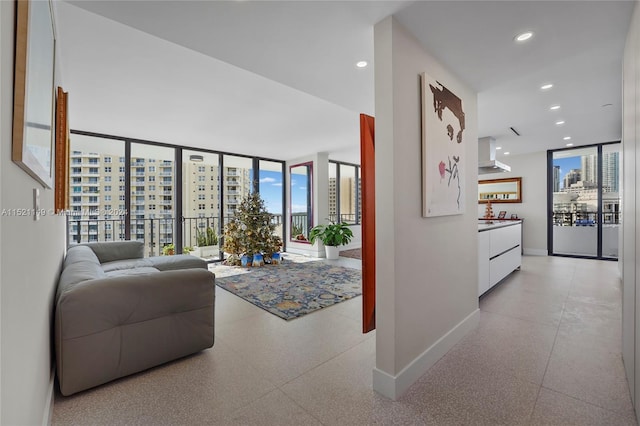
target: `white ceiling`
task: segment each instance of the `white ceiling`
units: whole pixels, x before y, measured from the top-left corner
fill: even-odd
[[[570,135],[575,145],[618,140],[621,136],[621,60],[634,1],[510,1],[436,1],[414,2],[346,1],[220,2],[184,1],[84,1],[56,4],[57,28],[65,90],[70,91],[70,118],[72,128],[287,160],[318,151],[328,151],[333,159],[359,163],[359,112],[374,114],[373,66],[358,70],[356,60],[373,61],[373,25],[391,13],[416,36],[430,52],[479,92],[479,136],[494,136],[503,149],[514,154],[564,147],[563,136]],[[525,28],[535,31],[534,39],[517,46],[512,37]],[[556,86],[544,94],[538,88],[547,81]],[[567,122],[562,128],[552,124],[560,117]],[[549,105],[561,104],[561,111],[549,112]],[[523,136],[517,137],[508,129],[513,125]]]

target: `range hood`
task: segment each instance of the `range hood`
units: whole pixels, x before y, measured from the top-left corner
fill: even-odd
[[[478,139],[478,175],[511,171],[511,167],[495,159],[495,138],[491,137],[486,137]]]

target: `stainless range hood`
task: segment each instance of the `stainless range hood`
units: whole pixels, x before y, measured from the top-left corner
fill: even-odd
[[[478,139],[478,174],[480,175],[485,174],[507,172],[511,171],[511,167],[495,159],[495,138],[491,137],[486,137]]]

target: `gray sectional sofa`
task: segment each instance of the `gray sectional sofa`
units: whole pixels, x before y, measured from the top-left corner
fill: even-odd
[[[55,346],[57,374],[62,395],[69,395],[148,368],[212,347],[214,343],[214,326],[215,278],[203,260],[190,255],[162,256],[143,258],[144,244],[136,241],[111,242],[82,244],[69,248],[57,288],[55,314]]]

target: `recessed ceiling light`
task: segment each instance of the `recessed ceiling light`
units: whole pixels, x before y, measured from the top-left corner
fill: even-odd
[[[547,84],[545,84],[540,87],[541,90],[547,90],[552,88],[553,86],[553,84],[549,83]]]
[[[509,152],[504,152],[504,155],[508,155],[511,153]]]
[[[565,121],[563,120],[558,120],[560,121],[556,121],[555,124],[557,125],[561,125],[565,124]]]
[[[573,146],[573,143],[567,143],[566,146],[568,147]]]
[[[556,110],[560,109],[560,105],[554,105],[550,107],[550,110]]]
[[[562,139],[564,140],[571,140],[571,136],[567,136]]]
[[[499,150],[503,149],[501,148],[503,147],[499,147],[499,146],[494,149]]]
[[[533,32],[529,31],[528,31],[520,34],[515,37],[515,41],[519,42],[523,42],[528,40],[532,38],[533,36]]]
[[[367,61],[358,61],[356,64],[357,67],[359,68],[363,68],[367,66],[368,65]]]

